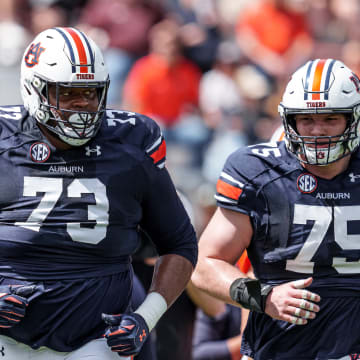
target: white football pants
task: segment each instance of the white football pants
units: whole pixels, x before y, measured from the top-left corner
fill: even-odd
[[[131,360],[133,357],[121,357],[116,353],[111,351],[111,350],[106,343],[106,339],[97,339],[90,342],[75,351],[66,353],[54,351],[45,347],[41,347],[37,351],[24,344],[18,342],[8,337],[0,335],[0,359],[3,360],[86,360]]]

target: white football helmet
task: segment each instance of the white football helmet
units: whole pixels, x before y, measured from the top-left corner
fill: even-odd
[[[81,146],[95,136],[100,126],[106,107],[106,99],[109,82],[109,76],[100,50],[93,40],[77,29],[59,27],[46,30],[37,35],[25,51],[22,59],[21,70],[21,92],[24,104],[30,115],[49,130],[54,133],[64,142],[74,146]],[[83,88],[96,89],[98,100],[97,111],[83,111],[61,108],[59,104],[59,93],[61,88]],[[49,85],[56,86],[56,104],[50,104],[49,97]]]
[[[309,61],[294,73],[287,86],[278,109],[284,125],[287,148],[303,163],[318,165],[326,165],[349,155],[356,150],[359,145],[360,91],[360,80],[353,72],[340,61],[331,59],[317,59]],[[295,114],[305,114],[308,113],[316,114],[339,113],[346,115],[347,120],[347,126],[343,134],[336,136],[300,136],[297,131],[295,119]],[[327,147],[323,146],[324,142],[328,143]]]

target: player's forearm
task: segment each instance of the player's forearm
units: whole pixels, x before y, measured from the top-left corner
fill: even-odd
[[[193,269],[191,262],[182,256],[174,254],[169,254],[160,257],[157,261],[154,270],[153,280],[149,292],[154,291],[160,293],[165,299],[169,308],[178,297],[182,293],[190,279]]]
[[[205,314],[213,318],[225,312],[226,307],[224,302],[216,298],[201,290],[194,285],[192,281],[189,281],[187,288],[187,293],[188,295],[196,306],[202,309]]]
[[[162,316],[182,292],[185,288],[191,276],[193,269],[191,262],[182,256],[173,254],[169,254],[160,257],[157,261],[155,265],[152,284],[148,294],[143,302],[134,312],[138,314],[144,319],[149,331],[153,329]]]
[[[231,298],[229,292],[232,282],[238,278],[244,277],[244,274],[234,266],[222,260],[200,256],[197,266],[193,274],[191,279],[194,285],[201,290],[227,303],[239,306],[239,304],[234,302]]]

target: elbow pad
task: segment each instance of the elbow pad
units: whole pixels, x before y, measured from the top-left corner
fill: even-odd
[[[250,310],[255,311],[262,313],[265,313],[266,300],[273,287],[274,286],[261,284],[259,280],[247,278],[239,278],[232,283],[230,287],[230,295],[231,299],[238,303],[243,307]]]

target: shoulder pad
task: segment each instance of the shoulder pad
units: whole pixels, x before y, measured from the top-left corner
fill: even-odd
[[[166,144],[158,124],[152,119],[146,116],[132,112],[108,109],[106,112],[106,117],[105,122],[107,127],[115,136],[119,138],[121,142],[135,146],[143,150],[153,161],[156,166],[160,168],[164,167],[166,156]]]
[[[292,166],[299,166],[297,161],[293,165],[288,160],[288,154],[283,143],[265,143],[246,147],[242,147],[231,154],[226,161],[217,183],[217,191],[216,200],[230,203],[237,203],[245,187],[249,190],[253,188],[254,192],[258,186],[262,186],[262,181],[270,181],[273,176],[277,176],[288,171]],[[262,177],[261,182],[257,181],[258,177]],[[276,174],[273,174],[273,169],[277,169]],[[266,173],[266,180],[261,176]]]
[[[14,105],[8,106],[0,106],[0,131],[1,137],[7,136],[13,133],[18,127],[20,122],[23,118],[27,116],[27,112],[23,106],[19,105]]]
[[[269,142],[240,148],[231,154],[230,155],[225,163],[225,167],[236,169],[240,173],[247,178],[250,179],[256,176],[267,168],[271,168],[281,165],[283,159],[284,153],[277,143],[271,143]]]

